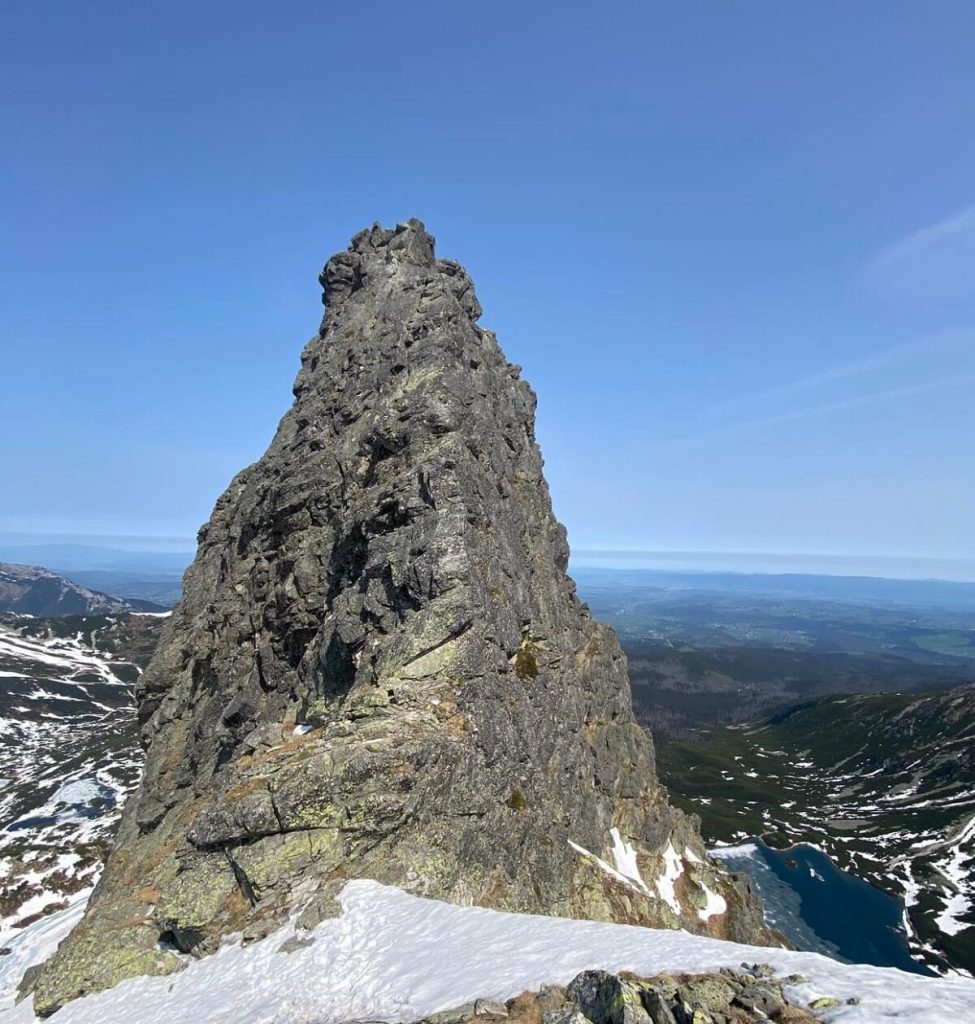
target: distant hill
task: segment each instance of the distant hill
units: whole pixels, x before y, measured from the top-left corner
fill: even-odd
[[[588,569],[579,574],[579,591],[597,618],[616,628],[628,658],[635,711],[659,742],[693,738],[700,729],[758,719],[803,700],[837,693],[939,691],[975,679],[975,585],[950,582],[846,578],[661,572]]]
[[[154,602],[138,599],[122,599],[91,589],[39,566],[0,563],[0,612],[41,617],[119,613],[135,611],[163,611],[163,606]]]

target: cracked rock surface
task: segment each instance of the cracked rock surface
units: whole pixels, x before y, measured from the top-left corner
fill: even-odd
[[[594,622],[567,574],[566,530],[554,519],[534,432],[535,395],[484,327],[471,279],[458,263],[435,258],[433,238],[414,220],[390,230],[376,226],[359,234],[321,272],[327,313],[303,354],[292,405],[264,457],[234,478],[199,535],[198,554],[138,694],[146,768],[141,788],[126,806],[114,849],[85,917],[36,980],[35,1005],[40,1013],[129,976],[178,970],[185,954],[206,955],[231,932],[258,939],[295,911],[309,924],[335,911],[333,896],[348,877],[370,877],[425,896],[504,909],[674,927],[750,942],[767,941],[759,905],[746,886],[708,859],[693,821],[670,807],[655,774],[651,741],[632,718],[626,663],[613,630]]]

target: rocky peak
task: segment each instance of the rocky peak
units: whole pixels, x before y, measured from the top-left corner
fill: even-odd
[[[568,576],[566,530],[554,518],[534,432],[535,395],[477,319],[481,312],[470,278],[458,263],[435,259],[433,239],[416,219],[392,229],[370,227],[324,266],[325,318],[303,353],[292,404],[264,457],[233,479],[199,536],[199,552],[138,695],[147,766],[142,785],[125,810],[114,850],[84,919],[37,980],[36,1004],[40,1012],[136,973],[168,973],[183,962],[170,947],[202,957],[233,932],[257,939],[299,909],[306,924],[334,911],[333,895],[349,877],[368,877],[432,897],[505,909],[683,928],[753,942],[767,939],[754,897],[708,858],[693,822],[669,806],[655,774],[651,741],[632,718],[625,660],[613,631],[594,622]]]

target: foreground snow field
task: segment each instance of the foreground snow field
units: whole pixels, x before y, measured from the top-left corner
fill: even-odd
[[[230,945],[172,977],[132,979],[109,991],[70,1004],[49,1019],[54,1024],[172,1024],[173,1020],[203,1024],[329,1024],[356,1019],[409,1020],[480,997],[504,999],[547,982],[565,983],[585,968],[628,969],[647,976],[663,970],[706,970],[756,961],[772,963],[781,974],[805,974],[811,983],[789,990],[791,996],[805,1002],[819,996],[860,997],[860,1004],[827,1011],[823,1019],[851,1024],[886,1024],[893,1017],[901,1024],[955,1024],[975,1020],[975,981],[963,978],[929,979],[889,969],[842,964],[819,955],[738,945],[676,932],[594,922],[504,913],[425,900],[373,881],[351,881],[341,895],[343,915],[321,923],[311,934],[315,943],[289,954],[277,950],[295,930],[290,926],[251,946]],[[28,1001],[13,1006],[13,990],[24,967],[48,955],[81,913],[80,904],[23,931],[14,942],[11,954],[0,958],[0,1023],[31,1024],[36,1020]]]

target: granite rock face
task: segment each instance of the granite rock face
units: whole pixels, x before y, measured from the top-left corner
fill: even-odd
[[[594,622],[567,574],[566,530],[554,519],[534,432],[535,395],[484,327],[471,279],[459,264],[434,257],[434,240],[415,219],[390,231],[376,226],[360,234],[323,269],[325,319],[304,352],[291,406],[264,458],[235,477],[200,534],[198,554],[138,695],[147,769],[141,788],[125,809],[116,844],[86,916],[36,980],[35,1004],[41,1013],[136,973],[166,973],[183,963],[176,950],[204,956],[231,932],[257,939],[295,911],[309,924],[334,911],[333,895],[349,877],[369,877],[425,895],[464,904],[673,927],[753,942],[767,940],[758,903],[744,885],[708,859],[693,821],[670,807],[656,778],[651,742],[632,717],[625,660],[613,631]]]

